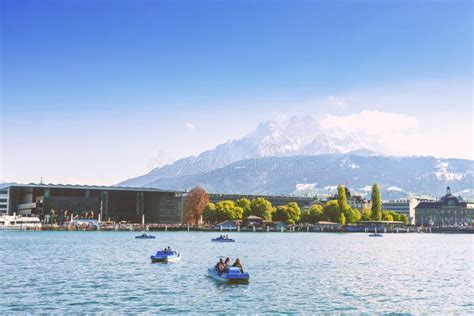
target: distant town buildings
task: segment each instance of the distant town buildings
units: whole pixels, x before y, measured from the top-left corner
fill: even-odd
[[[470,225],[473,223],[474,215],[474,205],[468,202],[462,201],[457,197],[451,194],[450,187],[447,187],[446,195],[437,201],[421,201],[415,208],[415,225],[442,226],[451,226]]]
[[[348,205],[352,208],[359,209],[357,210],[362,210],[365,208],[371,208],[371,201],[362,196],[358,195],[353,195],[347,187],[345,187],[346,194],[346,198]],[[333,200],[337,199],[337,194],[334,195],[327,200]]]
[[[406,215],[409,220],[409,225],[415,225],[415,208],[421,201],[415,198],[408,199],[390,200],[382,203],[382,210],[393,211],[400,214]]]
[[[0,189],[0,215],[7,215],[38,216],[45,223],[60,223],[70,220],[93,219],[98,220],[100,215],[102,221],[125,221],[133,223],[175,224],[182,222],[182,204],[187,192],[162,190],[154,188],[70,185],[38,184],[29,184],[25,185],[15,184]],[[450,226],[473,225],[474,213],[474,204],[464,201],[460,198],[452,195],[448,186],[446,195],[439,200],[422,200],[414,198],[399,200],[384,201],[381,209],[407,215],[410,225],[439,226]],[[209,194],[210,201],[214,203],[224,200],[236,200],[242,198],[254,199],[260,197],[264,198],[271,202],[273,206],[285,205],[292,201],[298,203],[301,209],[307,208],[315,204],[323,204],[323,202],[310,197],[233,194]],[[371,202],[367,198],[353,194],[346,188],[347,203],[352,207],[360,210],[371,208]],[[244,218],[242,224],[261,227],[263,223],[263,219],[250,217]],[[338,199],[336,195],[330,197],[329,200]]]

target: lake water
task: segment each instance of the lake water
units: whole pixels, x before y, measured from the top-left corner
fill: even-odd
[[[387,234],[382,238],[369,238],[367,234],[307,233],[234,233],[236,243],[213,243],[209,240],[220,233],[194,232],[155,232],[156,240],[139,240],[134,238],[139,232],[4,232],[0,233],[0,260],[2,272],[0,287],[0,314],[19,312],[26,313],[77,312],[168,313],[268,313],[278,312],[339,313],[459,313],[463,314],[474,313],[473,274],[474,244],[472,235],[411,234]],[[206,276],[207,267],[215,264],[220,256],[239,257],[252,278],[247,285],[232,285],[220,284]],[[182,255],[182,262],[167,264],[151,264],[149,258],[157,249],[169,245],[177,249]]]

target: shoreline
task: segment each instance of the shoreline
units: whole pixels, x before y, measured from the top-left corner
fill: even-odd
[[[242,229],[238,230],[234,229],[229,230],[208,228],[178,227],[161,227],[145,228],[141,227],[127,228],[100,228],[100,229],[89,227],[50,227],[15,229],[0,229],[0,231],[14,231],[61,232],[76,232],[80,231],[91,232],[95,232],[99,231],[104,232],[159,232],[212,232],[224,234],[247,233],[346,233],[344,234],[359,233],[367,234],[375,232],[374,230],[360,231],[332,230],[329,229],[320,231],[303,228],[291,230],[263,229]],[[397,231],[393,229],[389,230],[381,231],[378,233],[385,234],[412,234],[416,233],[421,234],[474,234],[474,227],[461,229],[450,227],[439,228],[419,227],[412,227],[407,231],[406,229]]]

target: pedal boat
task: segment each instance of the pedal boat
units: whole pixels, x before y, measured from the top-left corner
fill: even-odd
[[[383,235],[379,233],[372,233],[374,234],[369,234],[369,237],[383,237]]]
[[[161,250],[158,250],[156,254],[151,256],[150,258],[152,263],[164,263],[180,261],[181,259],[180,255],[175,251],[171,250],[172,251],[165,252]]]
[[[233,283],[233,284],[238,283],[248,283],[250,279],[250,274],[247,272],[241,273],[238,267],[227,267],[226,272],[220,273],[220,275],[216,268],[212,267],[213,268],[208,268],[208,276],[220,282]]]
[[[230,238],[223,238],[220,237],[211,239],[213,242],[235,242],[235,240]]]
[[[136,239],[155,239],[155,236],[146,234],[146,233],[141,234],[143,235],[135,236]]]

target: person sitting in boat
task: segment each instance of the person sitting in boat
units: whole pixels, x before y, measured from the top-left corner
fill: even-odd
[[[217,263],[216,262],[215,269],[218,269],[219,264],[222,263],[223,263],[223,261],[221,257]]]
[[[239,259],[237,258],[233,264],[232,267],[238,267],[241,273],[244,273],[243,268],[241,264]]]
[[[224,262],[224,268],[226,269],[230,264],[230,259],[231,258],[227,257]]]
[[[226,270],[224,262],[222,258],[220,258],[218,263],[215,265],[215,269],[218,271],[219,275],[223,273]]]
[[[163,253],[167,254],[168,252],[169,247],[165,247],[163,250]]]

